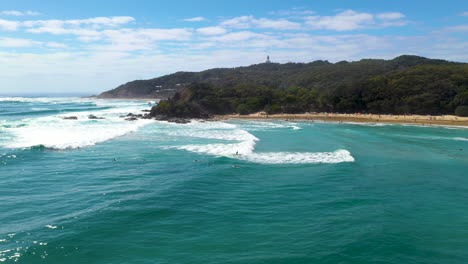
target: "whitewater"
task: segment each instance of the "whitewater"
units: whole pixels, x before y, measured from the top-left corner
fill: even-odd
[[[185,137],[219,140],[232,143],[202,144],[195,144],[173,147],[179,149],[204,154],[241,159],[253,162],[277,164],[286,163],[330,163],[353,162],[355,158],[346,150],[342,149],[329,152],[285,152],[255,153],[256,142],[260,140],[237,125],[217,121],[203,122],[194,120],[191,124],[170,126],[170,130],[158,128],[168,122],[143,119],[128,121],[122,117],[130,113],[142,115],[142,110],[149,110],[147,101],[118,101],[95,99],[71,98],[10,98],[0,98],[0,102],[17,104],[18,109],[25,105],[29,115],[42,115],[38,117],[0,121],[0,127],[3,139],[0,143],[3,147],[13,149],[22,149],[36,147],[42,147],[60,150],[80,148],[91,146],[134,132],[147,125],[154,124],[156,133],[163,133]],[[296,131],[302,129],[294,124],[285,125],[275,124],[276,129],[286,127]],[[65,108],[54,109],[47,108],[47,104],[55,106],[61,105]],[[91,115],[97,116],[102,119],[95,120],[87,118]],[[78,120],[68,120],[63,118],[74,116]],[[264,127],[271,127],[272,123],[264,123]],[[31,107],[35,104],[41,104],[41,107]]]

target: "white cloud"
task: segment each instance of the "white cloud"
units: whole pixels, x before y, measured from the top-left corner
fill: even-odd
[[[405,16],[404,14],[397,12],[390,12],[386,13],[381,13],[376,15],[377,18],[383,20],[395,20],[404,18]]]
[[[2,37],[0,39],[0,47],[3,48],[22,48],[39,47],[43,46],[51,48],[65,48],[68,47],[64,44],[56,42],[45,42],[37,41],[29,39],[18,38]]]
[[[0,47],[13,48],[19,48],[30,47],[42,43],[28,39],[12,38],[3,37],[5,38],[0,38]]]
[[[98,32],[99,36],[106,44],[92,46],[93,49],[105,50],[122,51],[152,50],[158,46],[159,42],[166,41],[189,41],[193,34],[192,29],[179,28],[174,29],[129,29],[107,30],[100,32]]]
[[[239,42],[248,40],[253,39],[265,39],[269,38],[268,35],[262,34],[257,33],[249,31],[242,31],[238,32],[234,32],[230,33],[220,36],[210,38],[209,40],[228,43],[234,45],[239,45]]]
[[[378,24],[377,25],[378,28],[387,27],[397,27],[404,26],[408,24],[408,21],[400,20],[393,20],[395,21],[389,20],[391,21],[383,21]]]
[[[13,21],[0,19],[0,30],[13,31],[17,30],[18,26],[19,28],[20,23],[16,21]]]
[[[34,16],[41,15],[41,13],[33,11],[25,11],[25,12],[13,10],[9,10],[5,11],[1,11],[0,14],[1,15],[18,16]]]
[[[301,28],[301,24],[296,22],[292,22],[284,19],[275,20],[263,18],[262,18],[255,21],[254,20],[254,24],[256,24],[258,28],[265,28],[281,30],[297,30]]]
[[[347,10],[332,16],[309,16],[305,18],[306,25],[311,29],[322,29],[340,31],[348,31],[366,28],[376,28],[394,26],[402,26],[407,24],[407,22],[400,20],[406,16],[402,13],[396,12],[381,13],[376,15],[368,13],[357,12],[353,10]],[[376,21],[377,18],[380,21]]]
[[[49,42],[45,44],[47,45],[46,46],[50,48],[61,49],[69,47],[65,44],[56,42]]]
[[[136,20],[132,17],[128,16],[118,16],[114,17],[98,17],[86,19],[76,20],[35,20],[25,21],[21,24],[26,27],[52,28],[62,28],[68,26],[72,26],[76,27],[84,25],[93,26],[91,27],[98,28],[104,26],[110,27],[114,27],[127,24]]]
[[[309,10],[302,8],[293,8],[289,10],[283,10],[271,12],[269,13],[273,15],[286,16],[298,16],[307,15],[311,15],[316,13],[315,11]]]
[[[100,33],[96,30],[106,27],[117,27],[135,21],[134,17],[124,16],[118,16],[116,17],[99,17],[77,20],[32,20],[21,22],[19,25],[27,28],[26,31],[32,33],[47,33],[56,35],[65,34],[78,35],[82,41],[100,40]]]
[[[444,28],[440,31],[437,32],[467,32],[468,32],[468,25],[456,25],[458,26],[453,26]]]
[[[203,21],[207,20],[203,17],[194,17],[193,18],[189,18],[183,19],[183,21],[192,22],[196,22]]]
[[[117,17],[100,17],[78,20],[37,20],[23,21],[20,25],[27,28],[26,31],[30,33],[40,34],[41,33],[47,33],[56,35],[69,34],[78,36],[78,40],[86,42],[100,40],[104,37],[101,29],[106,28],[114,28],[135,21],[134,17],[124,16],[119,16]]]
[[[237,17],[227,20],[223,21],[220,25],[226,27],[238,29],[257,28],[271,29],[282,30],[297,30],[301,28],[301,23],[294,22],[284,19],[271,19],[263,18],[257,19],[252,16],[240,16],[242,17]]]
[[[131,28],[121,28],[121,26],[136,20],[132,17],[126,16],[119,16],[117,17],[98,17],[86,19],[74,20],[30,20],[22,22],[0,20],[0,29],[11,30],[15,30],[21,27],[27,32],[37,34],[46,33],[56,35],[75,35],[80,42],[89,42],[102,41],[100,45],[94,44],[90,47],[94,49],[105,50],[107,46],[111,50],[124,51],[149,50],[157,46],[157,42],[164,41],[186,41],[190,39],[193,33],[193,29],[180,28],[168,29],[146,28],[133,29]],[[199,31],[203,34],[215,33],[220,34],[226,33],[219,29],[210,28]],[[57,48],[62,45],[50,44],[49,47]]]
[[[197,31],[199,34],[204,35],[210,36],[211,35],[219,35],[224,34],[228,31],[224,28],[222,27],[212,26],[214,27],[210,27],[198,28]]]
[[[222,22],[221,25],[224,26],[232,28],[241,29],[243,29],[251,27],[250,21],[254,18],[251,16],[240,16],[242,17],[238,17],[227,20]]]
[[[468,16],[468,11],[464,12],[462,12],[462,13],[458,15],[460,16]]]
[[[334,16],[310,16],[306,18],[306,23],[310,28],[315,29],[326,29],[340,31],[345,31],[358,29],[374,24],[373,15],[368,13],[359,13],[352,10],[346,10]]]
[[[174,40],[176,41],[189,40],[192,35],[192,30],[183,28],[167,29],[150,29],[131,29],[109,30],[103,31],[103,34],[111,40],[109,41],[122,41],[130,39],[147,39],[152,41],[167,40]]]

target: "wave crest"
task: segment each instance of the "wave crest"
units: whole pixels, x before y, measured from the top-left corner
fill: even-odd
[[[1,143],[5,148],[35,149],[40,146],[40,148],[55,149],[59,150],[80,148],[90,146],[133,132],[146,125],[155,122],[151,120],[139,120],[130,122],[118,117],[121,115],[125,115],[131,112],[138,113],[148,106],[143,102],[126,102],[108,102],[106,106],[102,106],[96,109],[85,109],[82,111],[75,111],[64,114],[59,114],[35,118],[30,118],[14,121],[3,121],[0,125],[0,129],[8,140],[2,140]],[[89,104],[92,99],[72,98],[61,99],[57,98],[36,98],[32,99],[28,98],[13,99],[27,101],[29,100],[48,101],[48,103],[65,102],[72,102],[78,105],[83,104]],[[106,118],[101,120],[89,120],[88,115],[94,115]],[[63,120],[64,116],[76,116],[78,120]],[[8,100],[11,98],[0,98],[4,100]],[[106,104],[101,99],[99,103]]]
[[[349,151],[343,149],[332,152],[255,152],[255,147],[259,139],[247,131],[240,128],[234,125],[221,122],[212,122],[206,125],[195,122],[193,125],[175,127],[169,133],[176,136],[184,136],[228,141],[228,143],[202,144],[194,144],[171,147],[167,147],[202,154],[232,158],[251,162],[267,164],[306,164],[331,163],[354,162],[355,160]],[[283,128],[290,128],[288,125]]]

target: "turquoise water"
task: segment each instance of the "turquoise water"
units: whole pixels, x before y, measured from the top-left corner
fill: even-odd
[[[147,102],[94,100],[73,98],[2,98],[0,102],[0,262],[9,263],[298,263],[465,263],[468,259],[468,130],[459,128],[392,125],[366,125],[329,123],[236,121],[216,122],[196,122],[186,125],[143,120],[130,123],[118,116],[148,108]],[[89,114],[106,117],[102,120],[87,120]],[[61,116],[77,116],[78,120],[62,120]]]

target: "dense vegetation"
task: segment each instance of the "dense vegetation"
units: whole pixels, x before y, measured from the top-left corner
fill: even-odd
[[[280,113],[329,112],[352,113],[361,112],[383,114],[418,114],[427,115],[456,114],[460,116],[468,116],[468,65],[435,66],[431,65],[415,66],[405,71],[397,71],[388,75],[382,75],[356,82],[324,90],[312,89],[297,85],[292,86],[284,90],[274,89],[264,85],[248,83],[243,83],[230,87],[220,87],[207,83],[194,83],[153,109],[153,114],[182,117],[204,117],[214,114],[228,114],[233,113],[246,114],[263,111],[269,114]]]
[[[133,81],[101,94],[99,98],[167,98],[193,83],[209,83],[219,87],[233,87],[239,84],[250,84],[261,85],[278,90],[284,90],[294,86],[299,86],[311,90],[323,91],[337,88],[343,85],[347,86],[381,75],[386,75],[392,72],[406,69],[419,65],[456,65],[456,63],[440,60],[435,60],[414,56],[401,56],[391,60],[383,60],[369,59],[353,62],[342,61],[334,64],[327,61],[316,61],[308,63],[288,63],[284,64],[272,63],[263,63],[245,67],[212,69],[200,72],[180,72],[148,80],[139,80]]]
[[[326,61],[317,61],[305,64],[301,63],[290,63],[284,64],[266,63],[230,69],[213,69],[197,73],[181,72],[146,81],[135,81],[103,94],[102,97],[122,97],[132,94],[142,97],[155,96],[165,90],[166,96],[173,95],[170,99],[161,102],[158,107],[154,108],[152,114],[179,117],[204,117],[214,114],[225,114],[234,113],[247,114],[260,111],[271,113],[331,112],[350,113],[421,114],[425,115],[456,114],[460,116],[468,116],[468,64],[429,59],[415,56],[401,56],[391,60],[378,60],[368,59],[355,62],[346,62],[330,63]]]

